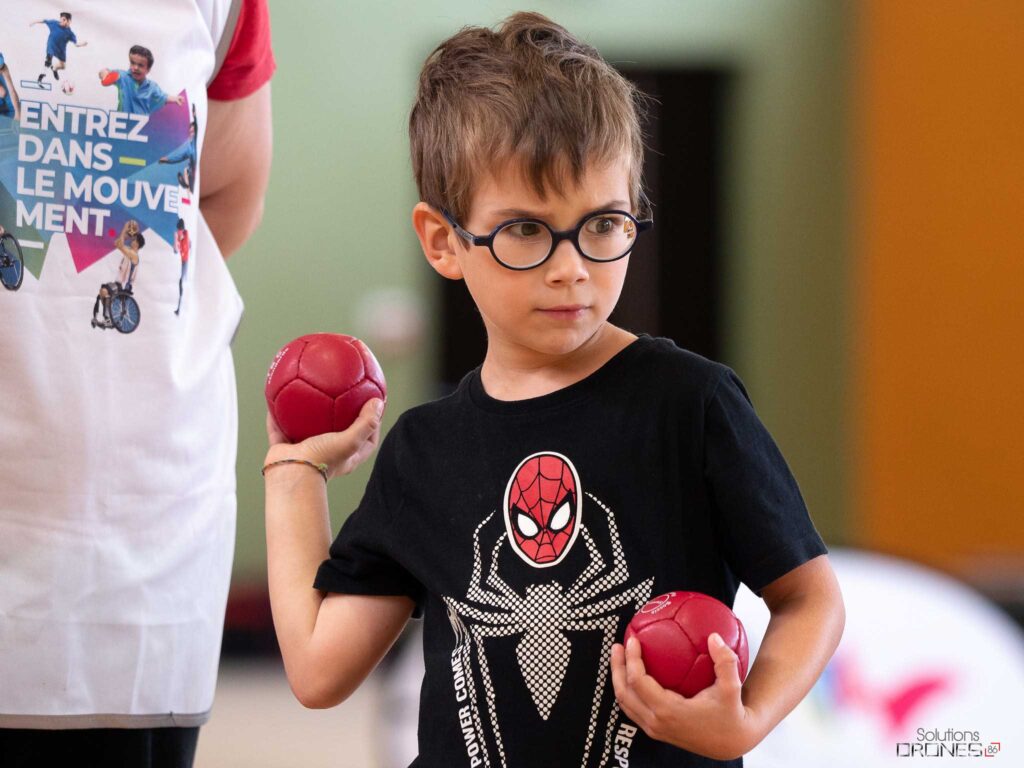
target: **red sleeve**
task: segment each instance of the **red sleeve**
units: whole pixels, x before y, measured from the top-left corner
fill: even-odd
[[[207,89],[209,98],[223,101],[241,99],[251,94],[270,80],[276,66],[272,51],[269,9],[266,0],[242,0],[236,25],[228,52],[220,69]]]

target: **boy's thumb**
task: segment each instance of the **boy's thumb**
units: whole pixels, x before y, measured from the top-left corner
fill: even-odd
[[[360,412],[358,419],[360,423],[360,432],[364,439],[369,438],[379,426],[384,409],[384,402],[378,398],[373,398],[364,404]]]
[[[718,633],[711,633],[708,638],[708,647],[715,669],[716,678],[725,682],[739,684],[739,677],[738,658],[736,654],[725,642]]]

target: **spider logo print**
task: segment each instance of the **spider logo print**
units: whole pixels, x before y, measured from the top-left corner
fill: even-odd
[[[577,471],[566,457],[546,451],[523,460],[513,473],[505,492],[504,531],[490,524],[497,512],[491,512],[476,528],[473,535],[473,564],[465,600],[443,597],[456,640],[452,663],[466,672],[464,681],[468,694],[469,715],[474,733],[480,736],[482,765],[505,766],[518,763],[511,744],[505,744],[497,686],[523,685],[541,724],[548,722],[560,698],[592,695],[586,730],[575,745],[560,745],[573,753],[573,765],[604,765],[609,761],[619,709],[610,693],[609,653],[623,623],[651,598],[653,579],[632,582],[612,510],[594,495],[582,492]],[[550,576],[517,589],[504,576],[503,557],[510,546],[537,576]],[[563,561],[575,540],[582,540],[587,556],[573,560],[581,568],[575,577],[556,579],[560,570],[549,567]],[[581,660],[592,659],[586,685],[563,686],[575,651],[578,676]],[[588,526],[582,523],[582,503],[584,496],[602,514]],[[518,670],[521,684],[502,673],[510,664]],[[527,491],[539,477],[548,482],[533,495]],[[483,549],[481,541],[485,531],[495,536]],[[528,546],[531,540],[539,543],[534,549]],[[514,650],[505,642],[514,639]],[[515,557],[507,565],[514,569]]]

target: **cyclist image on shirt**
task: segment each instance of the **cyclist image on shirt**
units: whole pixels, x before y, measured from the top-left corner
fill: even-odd
[[[2,51],[0,51],[0,116],[16,120],[20,120],[20,100],[14,84],[14,79],[7,65]]]
[[[139,307],[133,295],[133,285],[138,273],[139,251],[145,244],[145,240],[140,230],[138,222],[134,219],[126,222],[120,234],[115,240],[114,245],[122,254],[117,281],[102,284],[94,304],[93,310],[92,327],[101,329],[114,328],[123,333],[130,333],[139,325]],[[102,306],[103,320],[98,319],[98,312]]]
[[[0,224],[0,282],[6,290],[15,291],[21,287],[24,274],[24,260],[20,245],[13,234],[6,232],[4,227]]]
[[[177,152],[160,158],[159,162],[165,164],[188,163],[177,175],[179,185],[194,192],[195,171],[197,159],[196,139],[197,129],[197,121],[195,109],[195,105],[192,105],[192,121],[190,125],[188,142]]]
[[[179,280],[179,295],[177,307],[175,311],[175,315],[180,315],[183,291],[183,284],[187,277],[189,253],[190,249],[190,238],[183,219],[179,217],[173,245],[174,252],[179,254],[181,258],[181,272]]]
[[[46,47],[45,68],[38,78],[38,82],[42,84],[48,68],[56,81],[60,79],[58,72],[66,67],[67,53],[67,43],[74,43],[78,48],[87,45],[86,41],[78,42],[77,37],[71,27],[71,14],[67,12],[61,12],[59,20],[43,19],[31,22],[28,26],[32,27],[37,24],[45,24],[49,31]]]
[[[149,114],[160,109],[169,101],[180,106],[184,101],[183,95],[171,96],[167,95],[160,86],[147,78],[154,61],[153,53],[147,48],[140,45],[133,45],[129,52],[129,70],[124,70],[104,68],[99,71],[99,78],[103,86],[116,86],[118,91],[118,100],[117,111],[135,114]]]

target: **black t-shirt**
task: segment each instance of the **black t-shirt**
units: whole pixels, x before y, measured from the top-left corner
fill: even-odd
[[[609,665],[611,643],[620,642],[629,619],[649,598],[674,589],[704,592],[731,606],[740,580],[755,592],[804,562],[826,552],[783,457],[754,412],[742,384],[729,368],[681,349],[669,340],[641,336],[586,379],[548,395],[520,401],[498,401],[485,394],[477,368],[449,397],[411,409],[400,418],[381,445],[363,500],[342,528],[314,582],[324,591],[369,595],[408,595],[424,620],[425,677],[421,692],[417,768],[464,766],[550,767],[742,765],[709,760],[652,740],[630,723],[615,704]]]

